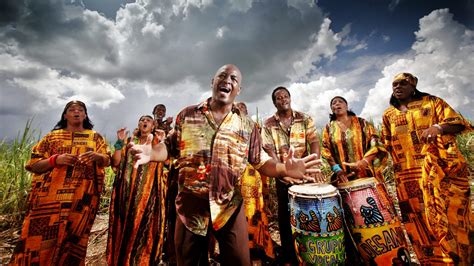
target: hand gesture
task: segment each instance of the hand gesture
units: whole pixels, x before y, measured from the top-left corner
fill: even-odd
[[[150,160],[152,149],[152,144],[153,136],[154,135],[150,134],[148,136],[145,144],[134,144],[132,141],[129,145],[131,154],[133,155],[133,159],[135,162],[133,167],[136,168],[140,165],[148,163]]]
[[[64,153],[66,154],[60,154],[56,159],[56,165],[61,166],[73,166],[76,162],[78,159],[79,158],[75,155],[71,154]]]
[[[322,164],[321,160],[317,158],[316,154],[312,154],[300,159],[294,157],[294,152],[292,146],[288,153],[287,161],[285,161],[286,175],[292,178],[297,179],[302,179],[307,180],[313,182],[316,180],[310,174],[322,173],[320,169],[313,166],[318,166]]]
[[[155,131],[155,135],[157,138],[159,142],[161,142],[165,139],[166,135],[165,131],[164,131],[160,129],[156,129]]]
[[[124,141],[129,133],[130,132],[126,130],[126,127],[122,127],[124,128],[120,128],[117,132],[117,139],[120,140]]]
[[[442,134],[442,130],[438,127],[434,126],[431,126],[423,131],[421,135],[421,141],[425,143],[433,143],[436,141],[437,137],[437,136]]]
[[[168,116],[170,117],[167,117],[165,121],[166,125],[170,126],[171,125],[173,121],[173,117],[172,116]]]
[[[104,155],[101,154],[93,151],[88,151],[78,156],[78,161],[83,164],[90,164],[94,162],[98,162],[98,163],[102,162],[103,159],[104,161]]]

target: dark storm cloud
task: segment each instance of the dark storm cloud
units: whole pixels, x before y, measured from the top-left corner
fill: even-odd
[[[244,94],[245,100],[251,100],[264,94],[272,87],[282,83],[289,82],[287,75],[293,68],[292,63],[298,58],[298,54],[311,46],[315,40],[310,39],[312,35],[317,34],[320,29],[323,19],[321,11],[316,7],[306,9],[304,13],[300,10],[288,5],[286,1],[274,1],[265,0],[253,2],[252,6],[244,12],[232,8],[228,1],[216,1],[211,5],[199,8],[191,5],[174,16],[156,16],[155,21],[164,27],[157,42],[149,42],[131,43],[130,48],[132,52],[125,58],[126,64],[123,65],[127,79],[146,79],[152,82],[165,85],[177,83],[185,77],[191,76],[207,90],[211,76],[218,67],[226,63],[233,63],[240,67],[244,75],[244,86],[250,89]],[[134,39],[143,38],[139,33]],[[145,56],[141,61],[136,59]],[[126,17],[132,16],[130,12]],[[165,10],[171,7],[165,6]]]
[[[14,41],[21,53],[30,59],[55,68],[64,69],[86,75],[108,78],[112,78],[110,69],[118,64],[118,52],[112,29],[113,23],[107,20],[96,13],[84,10],[80,5],[65,5],[63,1],[39,1],[27,0],[25,1],[17,1],[9,7],[13,10],[18,10],[19,15],[7,23],[8,27],[0,28],[3,33],[0,38],[3,42]]]

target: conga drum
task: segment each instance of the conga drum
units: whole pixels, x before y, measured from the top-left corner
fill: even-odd
[[[290,221],[292,229],[293,241],[299,262],[308,264],[319,265],[344,265],[345,257],[343,218],[343,211],[340,205],[340,197],[338,191],[334,186],[327,184],[305,184],[291,186],[288,191],[289,195]]]
[[[345,214],[345,220],[352,237],[365,262],[371,265],[404,265],[409,264],[410,258],[405,237],[400,220],[396,214],[393,203],[388,194],[384,186],[374,178],[363,178],[340,184],[338,187],[343,203],[342,203]]]

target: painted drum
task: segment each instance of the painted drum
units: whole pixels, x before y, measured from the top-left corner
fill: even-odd
[[[334,186],[327,184],[305,184],[290,186],[289,191],[290,222],[292,229],[293,241],[300,264],[325,265],[343,265],[345,260],[344,234],[343,223],[343,211],[340,205],[340,197],[338,191]]]
[[[342,198],[345,220],[352,238],[367,265],[408,265],[410,262],[410,258],[405,237],[400,220],[395,211],[394,205],[383,184],[372,178],[363,178],[340,184],[338,188]]]

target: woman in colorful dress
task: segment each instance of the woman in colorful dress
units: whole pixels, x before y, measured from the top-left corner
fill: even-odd
[[[163,169],[163,163],[151,162],[134,168],[133,157],[129,152],[127,143],[143,144],[149,141],[156,143],[161,141],[164,134],[154,134],[154,121],[152,116],[146,115],[139,118],[137,133],[130,138],[126,139],[127,135],[126,128],[122,128],[117,131],[117,140],[114,146],[115,151],[112,157],[112,167],[117,171],[113,187],[109,215],[109,231],[107,247],[109,265],[157,265],[162,258],[166,216],[166,205],[165,201],[167,189],[166,182],[166,173]]]
[[[32,173],[32,189],[28,197],[28,206],[19,242],[14,252],[11,263],[15,265],[84,265],[89,236],[100,202],[100,198],[104,182],[104,168],[110,165],[110,155],[107,144],[103,137],[92,129],[93,125],[88,116],[86,105],[80,101],[72,101],[67,103],[56,126],[33,147],[31,158],[24,167]]]
[[[390,107],[383,113],[383,122],[382,133],[384,143],[392,157],[402,220],[404,224],[416,254],[422,265],[472,265],[472,244],[469,240],[470,218],[471,209],[469,202],[470,187],[468,181],[468,172],[467,165],[456,144],[456,135],[464,131],[472,130],[472,126],[442,99],[419,91],[416,87],[418,80],[415,76],[409,73],[400,73],[394,77],[392,84],[393,91],[390,101]]]
[[[322,140],[323,148],[320,156],[326,159],[334,173],[331,178],[331,183],[340,184],[360,178],[371,177],[375,177],[380,183],[384,184],[384,179],[382,173],[388,154],[379,139],[376,131],[372,124],[371,124],[364,119],[355,115],[348,107],[347,100],[339,95],[330,100],[330,106],[332,113],[330,116],[330,122],[324,127]],[[361,256],[351,239],[348,231],[346,231],[345,243],[347,258],[347,262],[358,264],[362,264]],[[387,204],[391,204],[387,197]]]
[[[347,100],[340,96],[336,96],[330,101],[330,105],[332,112],[330,115],[330,121],[325,127],[323,133],[323,148],[321,154],[328,162],[334,174],[330,181],[334,183],[341,183],[363,177],[375,177],[379,182],[384,183],[382,172],[388,154],[383,145],[379,140],[377,133],[374,127],[364,119],[356,116],[353,112],[349,110]]]

